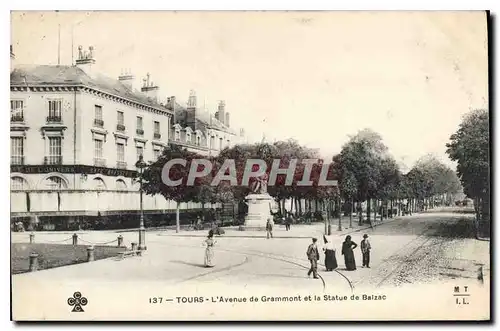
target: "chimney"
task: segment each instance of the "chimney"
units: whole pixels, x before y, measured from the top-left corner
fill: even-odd
[[[193,130],[197,130],[196,120],[197,116],[196,112],[197,102],[196,94],[194,90],[191,90],[189,96],[187,105],[185,121],[186,121],[186,126],[190,126]]]
[[[135,77],[134,76],[131,72],[129,68],[128,70],[122,70],[122,72],[118,78],[119,81],[126,86],[131,90],[133,89],[133,85]]]
[[[218,108],[218,117],[219,121],[223,124],[225,124],[226,115],[225,114],[225,102],[223,101],[219,101]]]
[[[84,51],[82,46],[80,45],[78,48],[78,57],[76,61],[76,66],[86,72],[89,76],[92,72],[92,68],[95,63],[94,54],[94,50],[93,46],[89,46],[88,51]]]
[[[12,72],[14,70],[15,62],[15,55],[13,51],[13,47],[14,46],[10,45],[10,67],[11,67],[10,71]]]
[[[187,106],[189,108],[196,108],[197,104],[197,100],[195,91],[193,90],[191,90],[190,93]]]
[[[153,83],[150,79],[150,75],[151,74],[147,73],[146,78],[143,79],[143,87],[142,85],[141,91],[146,94],[147,97],[157,102],[158,101],[158,97],[159,87]]]
[[[226,112],[225,119],[225,124],[228,128],[230,125],[230,113],[228,112]]]

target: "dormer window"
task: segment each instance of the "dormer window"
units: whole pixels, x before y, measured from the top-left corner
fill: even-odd
[[[200,146],[201,144],[201,138],[198,134],[196,137],[196,145]]]
[[[175,141],[180,141],[180,130],[176,128],[175,131],[175,138],[174,136]]]
[[[191,134],[190,132],[186,132],[186,141],[187,143],[191,143]]]

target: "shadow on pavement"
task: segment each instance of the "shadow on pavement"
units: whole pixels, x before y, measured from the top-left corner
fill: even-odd
[[[191,263],[183,261],[179,261],[177,260],[175,261],[171,261],[169,262],[175,263],[187,265],[196,267],[203,268],[205,269],[205,265],[200,263]]]
[[[475,239],[475,232],[474,223],[469,219],[464,218],[451,222],[446,222],[434,224],[429,228],[433,230],[427,235],[434,236],[450,238],[468,238]]]

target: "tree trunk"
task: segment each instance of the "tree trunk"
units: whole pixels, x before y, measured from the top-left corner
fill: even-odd
[[[384,202],[385,204],[384,200],[380,200],[380,221],[381,223],[384,219],[384,211],[385,207]]]
[[[341,210],[342,202],[340,197],[337,199],[338,203],[338,209],[337,207],[338,213],[338,231],[341,231],[342,229],[342,214]]]
[[[361,226],[362,224],[362,201],[358,201],[358,225]]]
[[[350,202],[350,206],[349,223],[349,227],[352,228],[353,217],[354,209],[354,199],[351,198]]]
[[[176,233],[179,233],[180,229],[180,202],[176,202]]]
[[[368,223],[372,224],[371,223],[371,198],[368,198],[367,201],[367,219]]]

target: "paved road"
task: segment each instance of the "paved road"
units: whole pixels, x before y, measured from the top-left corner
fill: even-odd
[[[250,285],[287,286],[306,289],[349,290],[353,288],[394,286],[411,283],[431,283],[458,278],[477,279],[480,266],[485,277],[489,277],[489,242],[474,240],[471,216],[455,213],[435,212],[415,215],[389,221],[372,229],[352,233],[353,240],[359,244],[363,233],[368,233],[373,247],[371,269],[361,268],[361,254],[359,248],[355,251],[358,270],[346,271],[339,252],[345,233],[337,237],[336,247],[339,269],[334,272],[324,272],[324,266],[319,265],[321,280],[308,279],[306,274],[309,266],[305,253],[311,238],[277,238],[268,240],[262,237],[253,238],[219,237],[216,251],[216,267],[210,270],[203,267],[203,237],[180,237],[164,232],[148,233],[148,251],[143,257],[131,258],[120,261],[111,260],[99,261],[16,276],[20,279],[38,278],[84,280],[123,281],[160,281],[170,284],[220,284],[242,286]],[[83,236],[87,241],[100,242],[109,241],[116,237],[116,232],[98,233],[88,233]],[[305,228],[296,228],[288,234],[307,232],[311,235],[319,236],[324,228],[321,223]],[[134,240],[136,233],[124,233],[125,241]],[[50,239],[61,240],[68,234],[60,234]],[[279,232],[278,236],[287,234]]]

